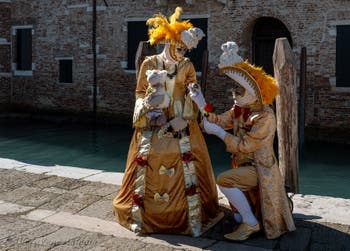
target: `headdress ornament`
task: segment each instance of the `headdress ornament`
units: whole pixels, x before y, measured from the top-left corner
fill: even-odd
[[[189,20],[179,21],[182,11],[182,7],[177,7],[171,17],[169,18],[170,22],[168,20],[165,16],[161,14],[157,14],[147,20],[146,24],[152,27],[148,30],[149,37],[149,41],[151,45],[161,43],[179,43],[184,45],[187,49],[191,49],[196,47],[199,41],[205,36],[202,30],[198,28],[193,27],[192,23],[189,22]]]
[[[275,97],[278,93],[278,87],[273,77],[269,75],[260,67],[255,66],[251,64],[247,61],[243,61],[243,59],[237,54],[238,50],[237,43],[229,41],[221,46],[223,52],[220,58],[220,62],[219,67],[221,71],[229,77],[237,82],[249,92],[253,95],[255,95],[262,104],[272,104]]]

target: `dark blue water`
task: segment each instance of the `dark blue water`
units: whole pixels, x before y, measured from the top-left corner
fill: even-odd
[[[131,127],[125,126],[114,126],[94,128],[86,125],[64,125],[23,120],[12,120],[8,121],[0,120],[0,157],[13,159],[32,164],[74,166],[118,172],[124,172],[127,153],[132,133]],[[306,194],[325,195],[346,198],[350,198],[350,159],[350,145],[323,143],[315,143],[307,142],[300,157],[300,192]],[[224,144],[216,138],[207,136],[206,140],[214,169],[215,175],[229,168],[230,155],[226,152]]]

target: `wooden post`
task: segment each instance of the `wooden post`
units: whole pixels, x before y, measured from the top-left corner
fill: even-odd
[[[281,173],[285,180],[285,185],[290,187],[290,191],[294,193],[299,193],[299,183],[298,179],[299,173],[298,150],[298,116],[297,93],[297,79],[295,59],[287,38],[278,38],[276,41],[273,55],[274,73],[275,78],[279,87],[279,94],[276,98],[277,129],[279,152],[279,166]]]
[[[154,55],[157,54],[156,48],[155,47],[150,45],[147,41],[140,41],[138,47],[135,57],[135,61],[136,77],[137,77],[139,69],[142,63],[146,56]]]
[[[306,48],[302,46],[300,61],[300,75],[299,96],[299,155],[302,151],[304,142],[304,138],[305,118],[305,109],[306,89],[306,73],[307,71],[306,66],[307,68],[306,60],[307,62]]]
[[[208,50],[204,50],[202,58],[202,64],[201,81],[201,85],[202,91],[204,98],[206,95],[206,85],[207,81],[208,63]]]

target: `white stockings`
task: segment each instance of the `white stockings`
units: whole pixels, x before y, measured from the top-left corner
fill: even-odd
[[[227,198],[232,205],[237,209],[239,213],[235,218],[240,214],[241,217],[243,222],[251,226],[255,226],[258,222],[251,210],[251,209],[247,200],[245,196],[241,190],[237,188],[228,188],[220,186],[219,187],[222,192]]]

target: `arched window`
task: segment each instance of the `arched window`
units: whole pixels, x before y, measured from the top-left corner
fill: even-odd
[[[275,39],[282,37],[286,37],[292,48],[292,41],[291,36],[288,30],[284,24],[279,20],[275,18],[269,17],[262,17],[257,19],[253,29],[252,40],[252,49],[253,63],[258,66],[262,66],[265,71],[273,76],[273,65],[272,58],[274,49]]]

